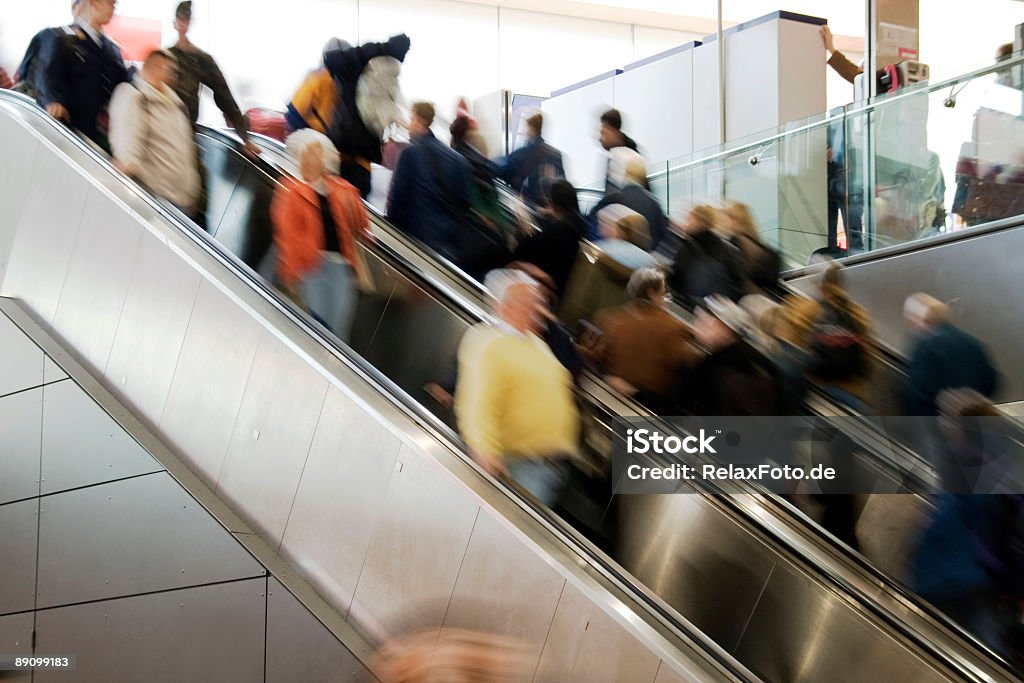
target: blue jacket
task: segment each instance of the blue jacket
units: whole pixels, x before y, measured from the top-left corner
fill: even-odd
[[[985,566],[981,549],[994,543],[993,510],[996,496],[939,494],[933,498],[936,508],[922,533],[916,549],[911,556],[912,581],[914,590],[926,599],[933,601],[953,600],[960,597],[993,590],[994,583]]]
[[[451,260],[458,261],[462,224],[461,219],[470,209],[471,167],[468,161],[436,139],[431,132],[415,140],[401,155],[392,180],[388,203],[388,218],[400,229]]]
[[[951,388],[971,388],[988,397],[992,397],[998,385],[998,376],[983,345],[973,336],[951,324],[945,324],[937,327],[918,341],[910,354],[907,382],[904,393],[906,415],[914,416],[930,416],[937,415],[936,399],[943,390]]]
[[[120,84],[130,79],[119,48],[108,38],[102,36],[102,45],[98,45],[78,27],[70,26],[41,33],[38,54],[40,78],[37,86],[39,102],[45,107],[55,102],[63,105],[70,113],[70,124],[102,147],[108,148],[105,132],[100,129],[98,118],[105,112],[113,91]]]
[[[541,170],[550,165],[553,177],[564,178],[564,170],[561,152],[548,144],[538,135],[510,154],[499,169],[499,176],[526,199],[533,204],[540,204],[543,198],[541,183]]]

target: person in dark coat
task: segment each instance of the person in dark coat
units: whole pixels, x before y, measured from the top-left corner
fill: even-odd
[[[692,208],[682,229],[685,235],[676,252],[668,279],[669,288],[676,294],[679,305],[691,309],[700,304],[707,296],[718,295],[736,301],[742,294],[743,276],[741,255],[737,248],[719,237],[714,228],[721,218],[715,209],[706,205],[699,205]]]
[[[400,230],[424,243],[443,257],[457,263],[460,257],[461,233],[464,217],[470,211],[472,168],[468,161],[438,140],[430,130],[435,114],[433,104],[418,101],[412,108],[412,119],[409,129],[412,145],[401,154],[392,182],[388,202],[388,217]]]
[[[991,399],[997,388],[998,375],[984,346],[976,338],[951,324],[948,306],[923,292],[909,296],[904,305],[904,319],[920,336],[909,355],[909,364],[904,397],[906,416],[933,416],[937,414],[937,397],[946,388],[970,388]]]
[[[555,291],[559,297],[563,294],[578,253],[584,227],[584,220],[579,211],[575,188],[567,180],[558,180],[550,185],[546,210],[540,219],[541,229],[521,238],[513,255],[513,261],[532,263],[553,279]]]
[[[115,4],[112,0],[80,0],[74,25],[39,33],[38,53],[33,59],[33,69],[38,68],[37,99],[52,117],[69,124],[108,152],[106,110],[115,86],[130,80],[119,47],[105,35],[102,28],[113,19]]]
[[[647,220],[651,240],[649,251],[656,251],[668,232],[668,221],[661,207],[660,201],[647,189],[646,174],[646,166],[642,159],[637,158],[628,162],[625,171],[625,179],[622,189],[607,195],[595,206],[590,215],[592,224],[596,226],[596,216],[601,209],[612,204],[620,204],[638,213]]]
[[[528,139],[525,145],[511,153],[499,169],[499,176],[515,190],[520,193],[525,200],[535,205],[541,204],[544,199],[542,184],[542,178],[561,178],[565,176],[561,152],[550,145],[542,138],[543,122],[543,115],[538,112],[529,117],[526,122]]]
[[[385,43],[367,43],[359,47],[344,47],[324,53],[324,65],[338,85],[340,101],[334,111],[334,119],[330,127],[329,136],[341,155],[342,161],[340,176],[358,188],[364,199],[371,192],[371,163],[382,163],[382,138],[370,131],[360,116],[356,100],[357,82],[370,60],[376,57],[392,57],[402,63],[412,43],[405,33],[392,37]]]

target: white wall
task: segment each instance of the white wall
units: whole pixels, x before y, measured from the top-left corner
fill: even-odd
[[[191,39],[216,57],[243,107],[283,108],[306,73],[318,65],[322,46],[332,34],[354,43],[384,39],[395,33],[408,32],[413,43],[403,73],[403,89],[409,98],[435,100],[441,116],[450,117],[458,96],[477,97],[505,88],[538,96],[693,39],[693,34],[627,24],[575,18],[446,0],[291,0],[271,13],[258,10],[253,0],[199,0],[196,4]],[[33,0],[19,4],[18,11],[0,12],[0,64],[10,71],[16,67],[31,36],[42,27],[68,23],[70,0]],[[173,42],[172,16],[177,0],[118,0],[119,14],[162,21],[164,43]],[[204,104],[203,121],[219,122],[218,113]]]

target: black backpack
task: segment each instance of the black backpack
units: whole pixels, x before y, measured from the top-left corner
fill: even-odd
[[[11,89],[39,101],[39,83],[41,79],[43,66],[38,56],[47,33],[52,33],[61,44],[61,51],[64,56],[70,55],[75,46],[83,39],[73,26],[60,27],[43,29],[32,38],[20,65],[18,69],[19,82]]]
[[[807,371],[818,377],[827,380],[842,380],[861,374],[865,369],[867,357],[862,328],[850,313],[833,305],[825,303],[823,313],[811,330],[809,349],[810,355]]]

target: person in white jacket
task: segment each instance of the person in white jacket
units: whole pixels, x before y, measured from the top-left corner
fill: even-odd
[[[109,108],[109,136],[117,168],[130,177],[139,181],[156,194],[166,199],[193,218],[200,193],[200,180],[192,126],[185,106],[172,87],[177,75],[177,64],[172,54],[163,50],[154,50],[146,59],[142,68],[131,83],[124,83],[115,88]]]

